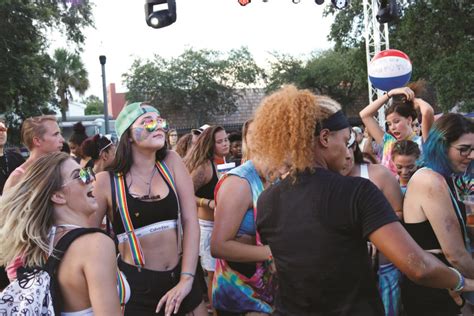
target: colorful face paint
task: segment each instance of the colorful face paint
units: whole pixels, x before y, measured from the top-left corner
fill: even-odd
[[[137,127],[133,129],[133,133],[134,137],[137,141],[143,141],[148,137],[149,133],[149,132],[146,131],[145,128],[139,127]]]

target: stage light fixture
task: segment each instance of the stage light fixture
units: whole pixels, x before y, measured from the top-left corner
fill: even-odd
[[[176,4],[175,0],[145,0],[145,12],[146,22],[150,27],[157,28],[162,28],[170,25],[175,22],[177,18],[176,11]],[[167,3],[168,9],[159,10],[155,11],[154,6],[157,5],[162,5]]]
[[[315,0],[315,3],[319,5],[322,5],[324,2],[324,0]]]
[[[382,24],[391,22],[397,19],[399,15],[398,14],[398,8],[397,1],[395,0],[382,0],[380,4],[380,6],[376,16],[377,21]]]
[[[331,0],[332,3],[335,8],[339,9],[343,9],[349,5],[349,0]]]

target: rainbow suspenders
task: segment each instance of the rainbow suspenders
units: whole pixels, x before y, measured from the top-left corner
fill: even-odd
[[[132,257],[136,266],[140,269],[145,265],[145,260],[139,240],[134,231],[127,204],[125,183],[123,174],[114,174],[114,181],[117,205],[122,221],[126,236],[127,234]],[[173,190],[176,195],[178,203],[178,218],[177,222],[178,232],[178,251],[181,255],[182,249],[182,242],[181,244],[182,236],[181,213],[179,202],[179,199],[174,180],[168,168],[164,162],[156,161],[156,167],[160,173]]]

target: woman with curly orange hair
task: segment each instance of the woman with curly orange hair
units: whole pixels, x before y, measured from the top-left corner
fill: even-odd
[[[263,244],[269,244],[275,263],[279,281],[274,315],[384,315],[384,311],[369,264],[366,239],[373,242],[376,247],[407,276],[416,282],[430,287],[449,288],[459,292],[473,287],[474,281],[466,279],[456,270],[448,267],[420,248],[403,228],[388,201],[371,181],[358,177],[344,177],[339,172],[344,168],[350,136],[350,126],[337,102],[325,96],[317,96],[306,90],[299,90],[293,86],[286,86],[265,99],[257,110],[250,140],[255,158],[262,160],[269,169],[269,179],[277,177],[282,167],[289,169],[289,176],[270,187],[261,194],[257,203],[257,228]]]
[[[225,162],[225,156],[228,155],[230,146],[226,131],[222,126],[213,126],[205,129],[198,138],[197,142],[188,153],[184,160],[193,180],[197,206],[198,206],[198,215],[201,234],[200,237],[200,254],[202,267],[208,272],[209,282],[208,293],[210,301],[212,293],[211,284],[215,267],[215,259],[211,257],[210,248],[210,241],[214,224],[214,211],[215,207],[214,194],[214,190],[218,182],[217,165]]]

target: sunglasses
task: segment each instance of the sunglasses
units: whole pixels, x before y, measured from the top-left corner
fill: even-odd
[[[79,179],[83,182],[82,183],[86,185],[91,183],[91,182],[95,180],[95,174],[92,169],[93,168],[81,168],[79,171],[78,175],[74,177],[70,180],[62,185],[62,187],[66,186],[72,182]]]
[[[8,130],[8,128],[4,127],[0,127],[0,132],[7,132]]]
[[[167,132],[169,128],[168,124],[166,120],[161,118],[156,118],[158,119],[149,119],[145,121],[142,125],[145,129],[147,132],[151,133],[157,130],[157,129],[161,129]]]

